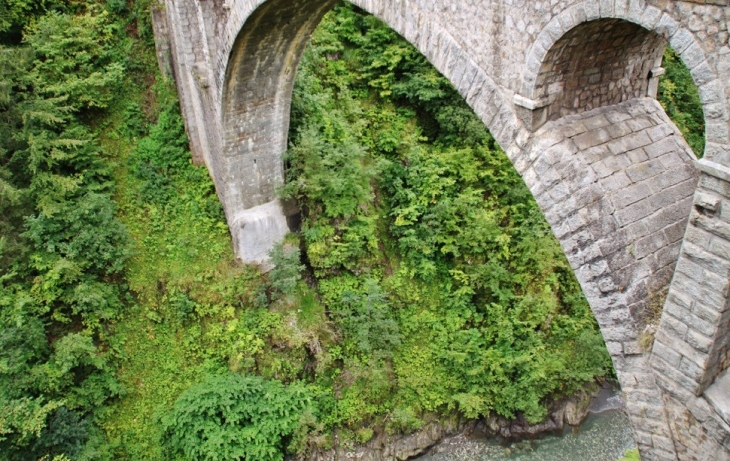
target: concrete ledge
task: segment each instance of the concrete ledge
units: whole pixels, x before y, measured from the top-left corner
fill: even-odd
[[[730,424],[730,374],[727,369],[717,377],[715,382],[703,392],[706,399],[717,413],[726,423]]]
[[[730,168],[720,164],[704,159],[700,159],[696,164],[699,170],[709,175],[716,177],[730,183]]]
[[[270,202],[238,212],[230,221],[230,226],[235,252],[244,263],[260,264],[263,270],[271,270],[269,254],[275,244],[282,242],[289,229],[283,205],[278,198]]]
[[[513,103],[518,106],[525,108],[529,110],[533,110],[538,109],[547,105],[549,102],[545,99],[535,100],[527,98],[516,93],[513,98]]]

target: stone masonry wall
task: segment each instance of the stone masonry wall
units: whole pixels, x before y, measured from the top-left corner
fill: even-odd
[[[573,29],[557,42],[549,52],[539,73],[534,96],[547,104],[542,110],[546,111],[544,120],[556,120],[564,116],[647,96],[652,70],[660,67],[666,41],[659,36],[637,25],[623,20],[608,19],[588,22]]]
[[[680,457],[688,459],[730,459],[730,402],[725,390],[714,388],[723,384],[717,380],[727,366],[726,356],[730,340],[730,307],[728,300],[730,271],[730,169],[703,159],[698,164],[701,174],[676,270],[653,347],[652,362],[658,383],[665,393],[667,411],[678,420],[673,430]],[[719,392],[720,400],[711,398]]]
[[[690,149],[655,100],[644,98],[565,117],[538,130],[528,156],[534,159],[531,166],[520,171],[557,236],[581,284],[599,324],[627,399],[627,408],[642,452],[649,459],[676,459],[672,433],[664,411],[663,399],[649,364],[649,354],[642,345],[642,334],[657,321],[650,305],[654,296],[665,291],[669,285],[685,228],[697,179]]]

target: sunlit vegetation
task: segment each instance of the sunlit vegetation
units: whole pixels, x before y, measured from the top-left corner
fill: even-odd
[[[661,77],[659,88],[659,100],[669,116],[677,126],[687,142],[699,158],[703,155],[705,147],[705,130],[704,115],[698,89],[694,83],[690,72],[673,49],[669,48],[664,53],[663,66],[666,70],[666,74]]]

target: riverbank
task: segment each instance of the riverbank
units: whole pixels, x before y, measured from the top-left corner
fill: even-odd
[[[504,444],[496,439],[478,439],[466,437],[462,435],[446,440],[431,448],[425,455],[413,459],[420,461],[499,461],[503,460],[518,461],[614,461],[621,458],[627,450],[636,447],[628,418],[622,410],[613,410],[597,414],[590,414],[580,426],[572,427],[566,426],[564,434],[558,435],[546,435],[539,438]]]
[[[626,450],[635,446],[629,422],[623,411],[623,401],[616,387],[608,385],[602,387],[591,385],[584,388],[573,396],[555,401],[550,407],[550,413],[542,423],[530,424],[522,417],[510,420],[502,417],[492,416],[475,420],[466,420],[455,415],[444,419],[428,421],[420,430],[408,435],[378,433],[367,444],[357,445],[350,441],[340,441],[338,434],[334,436],[336,447],[329,450],[316,451],[304,459],[308,461],[333,461],[354,459],[366,461],[417,459],[427,461],[444,461],[514,459],[525,460],[602,460],[613,461],[621,457]]]

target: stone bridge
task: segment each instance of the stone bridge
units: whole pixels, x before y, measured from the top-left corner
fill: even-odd
[[[353,4],[377,16],[420,50],[457,89],[496,138],[528,185],[565,251],[596,316],[626,396],[628,410],[643,459],[730,460],[730,354],[730,138],[730,5],[728,0],[350,0]],[[153,13],[160,63],[176,80],[195,162],[207,165],[224,206],[236,253],[243,261],[264,262],[267,250],[287,232],[287,218],[293,211],[276,199],[275,188],[283,182],[283,155],[286,151],[292,86],[301,54],[312,32],[335,0],[162,0]],[[663,50],[670,44],[690,69],[701,96],[706,124],[706,152],[699,162],[655,99]]]

